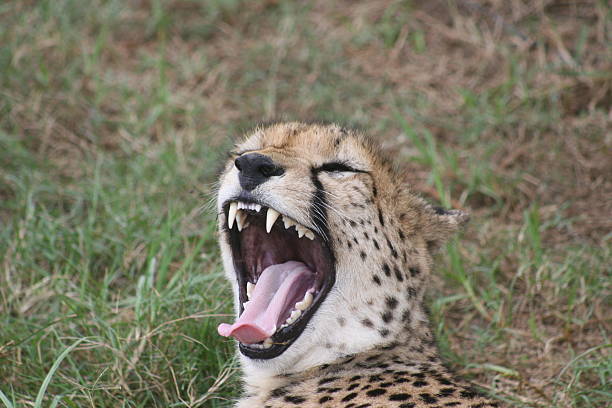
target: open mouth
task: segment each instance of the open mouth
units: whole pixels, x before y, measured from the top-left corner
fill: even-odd
[[[335,282],[335,273],[332,251],[321,236],[288,216],[257,202],[227,201],[224,206],[227,222],[226,226],[239,288],[239,318],[232,324],[221,324],[218,329],[220,335],[235,337],[239,342],[241,352],[248,357],[256,359],[270,359],[282,354],[300,335]]]

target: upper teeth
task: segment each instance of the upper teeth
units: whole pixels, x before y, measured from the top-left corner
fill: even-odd
[[[263,208],[260,204],[252,203],[246,203],[238,201],[230,203],[227,222],[229,229],[232,229],[235,220],[239,231],[241,231],[249,225],[247,218],[248,214],[244,210],[254,210],[258,212]],[[285,215],[282,215],[282,220],[286,229],[287,229],[294,225],[299,238],[301,238],[305,236],[311,240],[314,240],[315,236],[313,232],[293,219]],[[279,212],[272,208],[268,208],[266,216],[266,232],[270,233],[272,228],[276,221],[281,215]]]
[[[249,203],[241,202],[237,202],[237,208],[240,209],[247,209],[254,210],[258,212],[261,210],[261,205],[256,203]]]

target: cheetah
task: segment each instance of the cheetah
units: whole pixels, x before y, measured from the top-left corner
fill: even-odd
[[[433,207],[413,193],[401,180],[399,173],[362,134],[336,125],[293,123],[277,123],[257,128],[232,150],[221,176],[218,193],[219,242],[225,273],[233,288],[236,322],[218,325],[219,335],[236,338],[243,374],[245,393],[235,406],[239,408],[266,407],[402,407],[497,407],[501,405],[484,397],[449,371],[440,359],[423,302],[425,287],[432,268],[432,255],[468,218],[464,212]]]

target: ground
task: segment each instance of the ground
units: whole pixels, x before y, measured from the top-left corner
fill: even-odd
[[[473,221],[461,238],[441,251],[429,303],[441,352],[452,368],[478,385],[480,389],[517,407],[599,407],[609,403],[611,366],[609,331],[612,185],[611,139],[610,8],[605,1],[432,1],[421,7],[417,1],[298,2],[220,0],[104,1],[52,0],[11,2],[0,5],[0,374],[0,406],[118,406],[227,406],[238,390],[232,343],[217,336],[215,327],[231,309],[230,291],[221,277],[212,207],[217,169],[233,140],[259,121],[276,118],[335,121],[362,129],[380,142],[424,196],[437,203],[471,211]]]

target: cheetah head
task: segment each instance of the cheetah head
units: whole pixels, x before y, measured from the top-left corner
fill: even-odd
[[[361,136],[334,125],[308,125],[300,123],[283,123],[257,129],[236,147],[222,174],[218,196],[220,245],[226,274],[233,286],[237,319],[233,324],[220,324],[219,334],[237,339],[245,368],[268,369],[275,373],[297,371],[392,342],[418,342],[430,336],[426,316],[422,309],[423,283],[431,268],[431,251],[442,243],[467,218],[462,212],[437,210],[410,192],[379,153]]]

